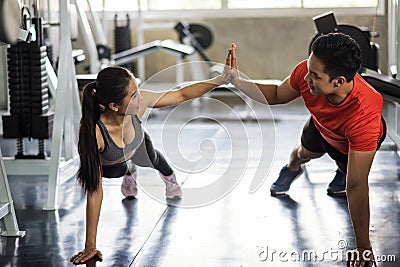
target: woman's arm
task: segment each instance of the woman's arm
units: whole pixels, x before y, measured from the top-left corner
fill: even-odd
[[[97,229],[101,208],[103,197],[103,190],[102,188],[101,177],[99,187],[97,191],[92,193],[88,193],[87,197],[86,216],[86,237],[85,248],[96,248],[96,243]]]
[[[203,95],[216,87],[230,82],[230,76],[231,68],[230,70],[231,60],[231,50],[229,50],[226,60],[224,70],[222,74],[212,79],[207,80],[190,84],[183,87],[177,90],[162,92],[155,92],[144,90],[140,91],[143,98],[141,105],[144,109],[148,107],[158,108],[177,105],[187,100],[197,98]]]
[[[86,236],[85,249],[70,258],[72,263],[77,264],[83,263],[92,258],[96,256],[99,260],[103,259],[102,253],[96,248],[96,242],[97,230],[100,213],[103,197],[102,180],[100,177],[100,182],[99,187],[97,191],[92,193],[87,193],[86,218]]]

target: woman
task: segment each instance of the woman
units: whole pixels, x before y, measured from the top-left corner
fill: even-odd
[[[215,78],[186,86],[178,90],[165,92],[154,92],[143,90],[139,92],[138,87],[133,75],[127,69],[119,67],[109,67],[100,71],[95,82],[90,83],[86,85],[83,92],[82,115],[80,126],[78,147],[81,163],[77,179],[87,195],[86,222],[86,236],[85,249],[71,257],[70,261],[76,264],[81,264],[94,257],[102,261],[102,254],[96,247],[97,228],[103,196],[102,177],[112,178],[124,176],[122,187],[122,193],[127,197],[135,197],[137,192],[135,178],[136,172],[133,164],[157,169],[166,185],[166,198],[181,197],[181,189],[176,181],[175,175],[163,156],[153,148],[150,138],[141,126],[140,120],[147,108],[158,108],[177,105],[187,100],[199,97],[218,86],[229,82],[230,74],[231,54],[229,50],[223,74]]]

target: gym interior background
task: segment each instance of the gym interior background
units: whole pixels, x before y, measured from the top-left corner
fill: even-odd
[[[214,36],[213,43],[206,51],[210,59],[215,62],[223,63],[227,50],[232,42],[236,42],[238,49],[238,58],[242,72],[249,75],[254,79],[264,79],[268,77],[272,79],[283,79],[289,74],[293,66],[308,56],[308,47],[316,29],[312,17],[319,14],[300,11],[294,16],[288,13],[281,16],[274,15],[269,17],[240,17],[212,17],[204,18],[198,17],[182,19],[188,23],[196,23],[203,24],[210,28]],[[388,72],[387,36],[388,22],[387,12],[377,16],[374,23],[374,13],[354,16],[353,14],[343,15],[339,9],[335,14],[338,23],[343,24],[355,25],[372,29],[375,22],[375,31],[380,34],[375,40],[381,48],[379,53],[379,65],[384,73]],[[145,57],[146,65],[146,78],[150,77],[161,70],[167,68],[176,63],[174,56],[161,53],[154,53]],[[155,40],[173,39],[179,42],[179,36],[172,28],[168,30],[149,30],[144,32],[145,43]],[[107,38],[112,42],[110,44],[113,48],[114,36],[113,28],[114,26],[113,13],[105,15],[109,17],[107,28],[109,29]],[[173,25],[177,23],[177,19],[146,19],[144,23],[155,24],[165,23]],[[137,43],[137,37],[135,29],[135,17],[131,14],[132,36],[131,40],[133,48]],[[161,77],[161,82],[174,82],[169,77]],[[125,24],[124,17],[126,13],[122,12],[119,18]],[[83,48],[83,44],[78,41],[74,46]]]
[[[264,79],[268,77],[272,79],[283,79],[289,74],[292,68],[301,60],[308,57],[308,47],[314,32],[316,31],[314,23],[309,16],[301,15],[297,17],[283,17],[251,18],[222,18],[190,19],[190,23],[198,23],[206,25],[211,29],[214,35],[214,43],[206,52],[213,61],[223,63],[225,59],[226,52],[232,42],[236,42],[238,49],[238,59],[240,63],[241,71],[255,79]],[[381,46],[379,62],[382,67],[382,71],[387,72],[387,50],[383,48],[387,46],[387,18],[385,14],[384,16],[378,16],[376,20],[376,30],[381,35],[375,40]],[[146,57],[146,74],[150,76],[175,63],[174,57],[167,57],[161,54],[153,54]],[[373,20],[373,15],[359,16],[354,16],[336,15],[338,23],[362,26],[372,28]],[[145,33],[145,37],[147,41],[158,39],[169,39],[178,40],[176,32],[162,30],[164,31],[150,31]],[[164,21],[161,22],[173,23],[174,20]],[[135,33],[133,33],[133,43],[135,43]],[[304,50],[298,49],[304,46]]]
[[[291,260],[274,257],[272,253],[309,252],[314,250],[319,257],[324,250],[340,253],[355,246],[346,200],[342,198],[331,198],[326,195],[326,188],[336,167],[326,156],[307,166],[307,175],[298,180],[287,197],[279,199],[269,196],[268,188],[277,176],[282,165],[286,163],[292,147],[298,142],[299,132],[309,114],[300,100],[290,104],[276,107],[252,106],[260,120],[256,122],[252,119],[234,120],[206,101],[182,106],[169,122],[172,128],[179,127],[190,118],[204,114],[237,131],[229,132],[233,140],[241,140],[238,134],[245,127],[251,149],[240,146],[237,153],[246,152],[248,157],[260,154],[275,144],[275,155],[266,180],[254,194],[249,194],[248,181],[261,164],[249,162],[243,181],[225,196],[212,203],[191,209],[180,208],[156,201],[139,188],[139,196],[133,200],[124,199],[120,191],[121,179],[104,180],[104,199],[98,234],[98,247],[104,254],[104,262],[89,262],[87,266],[283,266],[345,266],[345,258]],[[370,5],[366,8],[332,7],[278,9],[263,8],[228,10],[229,3],[244,5],[255,1],[221,0],[222,9],[217,12],[204,10],[144,11],[141,20],[137,11],[123,10],[126,0],[105,0],[107,10],[101,11],[103,0],[92,0],[92,6],[97,10],[111,53],[115,51],[114,34],[114,16],[118,13],[118,23],[124,25],[128,13],[130,20],[131,47],[138,47],[138,26],[142,23],[144,44],[157,40],[171,39],[179,43],[178,33],[172,28],[180,21],[208,26],[213,35],[213,44],[204,51],[213,62],[223,63],[230,44],[236,42],[240,71],[254,79],[283,80],[296,64],[308,56],[308,48],[316,29],[313,17],[330,11],[334,12],[337,23],[365,27],[380,34],[373,39],[379,46],[378,65],[382,74],[392,78],[391,68],[396,62],[396,57],[389,53],[396,42],[388,33],[393,24],[393,9],[399,10],[397,0],[350,1]],[[76,153],[74,142],[73,132],[80,117],[75,113],[80,107],[74,92],[79,90],[73,87],[58,98],[49,86],[50,99],[65,106],[66,110],[57,110],[51,102],[49,111],[54,112],[53,139],[46,142],[46,155],[56,154],[63,162],[54,167],[54,156],[46,162],[22,164],[20,159],[15,160],[16,143],[14,139],[0,138],[1,151],[4,162],[0,171],[0,211],[2,236],[0,240],[0,266],[72,266],[68,259],[85,246],[85,197],[75,180],[76,160],[71,154]],[[378,153],[370,175],[371,209],[371,237],[376,255],[380,257],[379,266],[398,266],[400,259],[400,161],[398,155],[399,138],[398,115],[400,111],[399,96],[385,95],[385,114],[393,130]],[[86,59],[74,65],[65,57],[59,60],[67,73],[57,72],[59,84],[65,85],[78,75],[89,73],[90,56],[82,30],[72,42],[61,40],[60,9],[66,8],[65,2],[86,4],[84,0],[44,0],[40,1],[24,0],[23,4],[39,6],[43,16],[53,23],[50,27],[53,59],[69,49],[83,49]],[[197,142],[210,138],[225,155],[231,153],[219,126],[207,120],[186,124],[185,137],[179,140],[180,154],[197,156]],[[159,51],[135,58],[135,68],[139,58],[145,62],[144,81],[158,73],[155,88],[169,89],[177,78],[161,71],[176,64],[176,55]],[[156,148],[162,148],[164,140],[176,140],[175,131],[159,133],[171,110],[165,109],[148,118],[146,126],[152,137]],[[217,157],[213,163],[219,167],[211,168],[205,173],[188,174],[177,169],[178,180],[188,187],[212,183],[227,159]],[[1,115],[9,113],[5,54],[0,54],[2,65],[0,75],[0,103]],[[163,187],[154,171],[140,168],[138,179],[143,186],[162,191]],[[36,151],[36,145],[24,139],[26,152]],[[242,173],[241,161],[237,161],[232,168],[233,172]],[[319,3],[324,1],[274,1],[282,3]],[[192,200],[192,196],[184,194],[183,204]],[[190,72],[185,72],[185,82],[193,79]],[[241,96],[241,101],[229,100],[236,104],[248,100]],[[155,6],[168,2],[152,0]],[[395,87],[400,88],[400,82],[391,80]],[[78,22],[71,21],[72,28],[78,28]],[[3,177],[8,182],[10,190],[6,190]],[[2,52],[6,51],[7,44],[1,44]],[[220,2],[201,0],[202,4]],[[1,4],[8,3],[14,0],[0,0]],[[61,119],[57,116],[64,113],[67,118]],[[187,4],[193,1],[182,0],[181,4]],[[54,149],[55,139],[60,149]],[[260,135],[259,124],[264,131]],[[76,18],[76,11],[71,18]]]

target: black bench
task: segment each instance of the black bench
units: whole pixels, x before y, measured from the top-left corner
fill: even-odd
[[[360,74],[364,79],[366,81],[372,86],[379,92],[383,94],[389,95],[400,99],[400,81],[393,78],[393,77],[376,72],[376,71],[365,68],[360,69]]]

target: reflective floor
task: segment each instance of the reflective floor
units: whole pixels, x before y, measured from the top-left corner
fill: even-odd
[[[120,192],[121,179],[104,179],[104,197],[97,238],[98,249],[102,251],[104,258],[103,262],[89,262],[87,266],[245,266],[345,266],[345,251],[355,247],[354,238],[345,198],[333,198],[326,195],[326,188],[336,171],[334,163],[326,156],[306,164],[307,172],[294,183],[286,196],[277,198],[269,196],[269,188],[276,178],[281,167],[286,164],[291,148],[299,142],[299,134],[308,114],[300,102],[273,108],[272,113],[266,108],[255,106],[255,115],[258,119],[239,120],[234,117],[241,116],[246,112],[240,107],[224,107],[220,110],[205,100],[199,103],[184,105],[178,109],[159,110],[143,121],[153,140],[155,147],[161,150],[173,167],[183,188],[183,200],[163,204],[163,183],[154,170],[142,168],[138,170],[139,193],[136,199],[131,200],[125,199]],[[42,211],[47,195],[47,177],[23,177],[13,176],[9,179],[20,229],[27,231],[24,238],[0,238],[0,266],[74,266],[68,261],[71,256],[85,246],[85,197],[73,177],[61,185],[59,195],[59,209],[55,211]],[[395,151],[378,151],[370,174],[371,238],[379,266],[400,266],[400,161]],[[224,104],[216,103],[219,108]],[[392,143],[388,138],[386,144]]]

